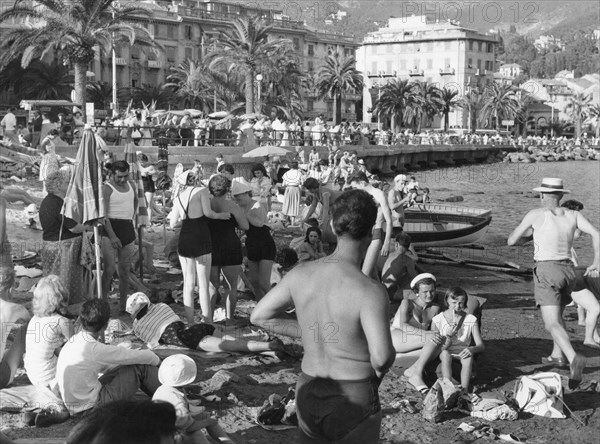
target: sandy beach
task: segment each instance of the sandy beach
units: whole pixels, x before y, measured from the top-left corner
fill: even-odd
[[[460,284],[469,294],[485,298],[482,329],[486,350],[476,364],[477,375],[473,382],[477,394],[498,396],[513,392],[518,376],[544,371],[555,371],[563,377],[565,387],[569,369],[553,368],[540,363],[541,358],[549,355],[552,343],[543,326],[539,311],[534,307],[531,279],[497,272],[470,269],[457,266],[420,264],[436,275],[442,288]],[[217,416],[220,424],[238,443],[297,443],[295,430],[267,431],[254,422],[258,409],[273,392],[282,395],[295,385],[301,361],[260,355],[210,355],[194,351],[189,353],[196,361],[199,371],[195,384],[204,397],[202,405]],[[482,443],[490,441],[456,429],[460,424],[481,421],[458,412],[449,412],[440,424],[427,423],[420,414],[422,396],[408,387],[399,379],[407,362],[400,359],[383,381],[380,392],[384,416],[380,442],[385,443]],[[574,414],[567,413],[567,419],[552,419],[523,414],[515,421],[493,421],[488,423],[501,434],[512,434],[527,443],[597,443],[597,433],[600,428],[600,392],[571,391],[564,394],[564,401]],[[10,204],[7,213],[9,238],[14,252],[39,250],[42,232],[23,227],[26,221],[21,204]],[[2,431],[14,439],[39,437],[62,438],[68,435],[77,419],[45,429],[23,426],[20,422],[20,415],[1,413],[0,418]],[[600,357],[598,353],[582,345],[583,327],[577,325],[576,309],[569,307],[566,311],[566,324],[575,349],[588,358],[588,366],[584,372],[584,381],[600,380]],[[159,270],[158,281],[149,285],[171,292],[181,283],[181,275],[167,267],[163,252],[163,231],[160,225],[145,237],[155,245],[155,264]],[[414,414],[404,413],[391,406],[402,398],[411,401],[419,411]],[[248,316],[255,304],[252,300],[242,299],[238,305],[239,316]],[[24,187],[35,197],[41,198],[40,183],[29,181],[15,186]],[[25,291],[14,291],[14,299],[30,308],[32,293]],[[15,380],[16,385],[29,384],[22,368]],[[240,328],[239,334],[260,337],[260,331]],[[172,308],[181,313],[182,304],[174,304]],[[178,351],[165,350],[158,352],[167,355]],[[121,321],[130,324],[130,320],[122,316]],[[392,314],[398,306],[392,305]]]

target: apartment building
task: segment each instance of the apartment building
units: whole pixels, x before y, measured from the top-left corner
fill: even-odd
[[[141,87],[145,85],[155,86],[165,83],[171,68],[188,59],[200,60],[212,50],[210,41],[228,28],[235,19],[251,16],[260,18],[273,28],[273,38],[281,37],[291,40],[298,55],[300,67],[310,74],[317,72],[326,54],[333,51],[352,56],[358,46],[353,37],[321,31],[307,26],[302,22],[291,20],[280,11],[248,6],[252,4],[189,0],[147,0],[138,2],[154,12],[150,18],[140,18],[138,23],[147,28],[150,33],[165,50],[158,54],[151,50],[137,46],[122,45],[116,49],[116,78],[118,87]],[[333,110],[333,100],[317,100],[314,91],[307,91],[304,97],[305,118],[313,118],[322,113],[331,117]],[[112,83],[112,56],[97,51],[95,59],[89,69],[95,80]],[[356,102],[360,100],[360,94],[344,96],[343,108],[344,117],[352,120],[356,119]]]
[[[445,87],[457,89],[460,95],[466,94],[470,89],[484,86],[493,80],[493,74],[497,69],[497,55],[499,40],[498,34],[484,34],[461,26],[453,22],[441,22],[430,19],[426,16],[411,16],[413,17],[390,18],[387,26],[368,34],[357,51],[357,68],[365,77],[365,88],[363,92],[363,121],[372,121],[371,107],[376,102],[381,87],[394,78],[431,82],[441,88]],[[449,126],[458,128],[467,126],[467,114],[459,108],[450,113]],[[439,117],[431,125],[432,129],[443,126]],[[388,119],[384,119],[387,126],[391,123]]]

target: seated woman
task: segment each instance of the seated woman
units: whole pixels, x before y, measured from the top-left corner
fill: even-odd
[[[299,263],[300,262],[314,261],[326,257],[321,240],[322,233],[318,227],[309,227],[306,232],[304,242],[299,246],[297,251]]]

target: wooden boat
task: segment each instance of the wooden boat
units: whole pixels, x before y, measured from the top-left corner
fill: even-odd
[[[405,210],[405,221],[404,230],[412,237],[412,244],[416,247],[431,247],[452,246],[470,244],[481,238],[487,231],[492,219],[491,210],[478,209],[444,204],[429,203],[431,204],[417,204]]]

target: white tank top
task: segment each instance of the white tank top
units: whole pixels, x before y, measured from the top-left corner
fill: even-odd
[[[111,183],[107,182],[107,185],[111,187],[113,191],[110,197],[110,200],[107,211],[107,215],[109,219],[114,219],[133,220],[134,214],[134,193],[131,185],[127,182],[128,189],[126,192],[122,192],[116,189]]]
[[[535,261],[554,261],[572,259],[571,251],[575,232],[577,225],[575,212],[571,210],[565,209],[564,215],[558,216],[551,211],[545,211],[545,215],[543,223],[538,227],[533,226],[534,256]]]

